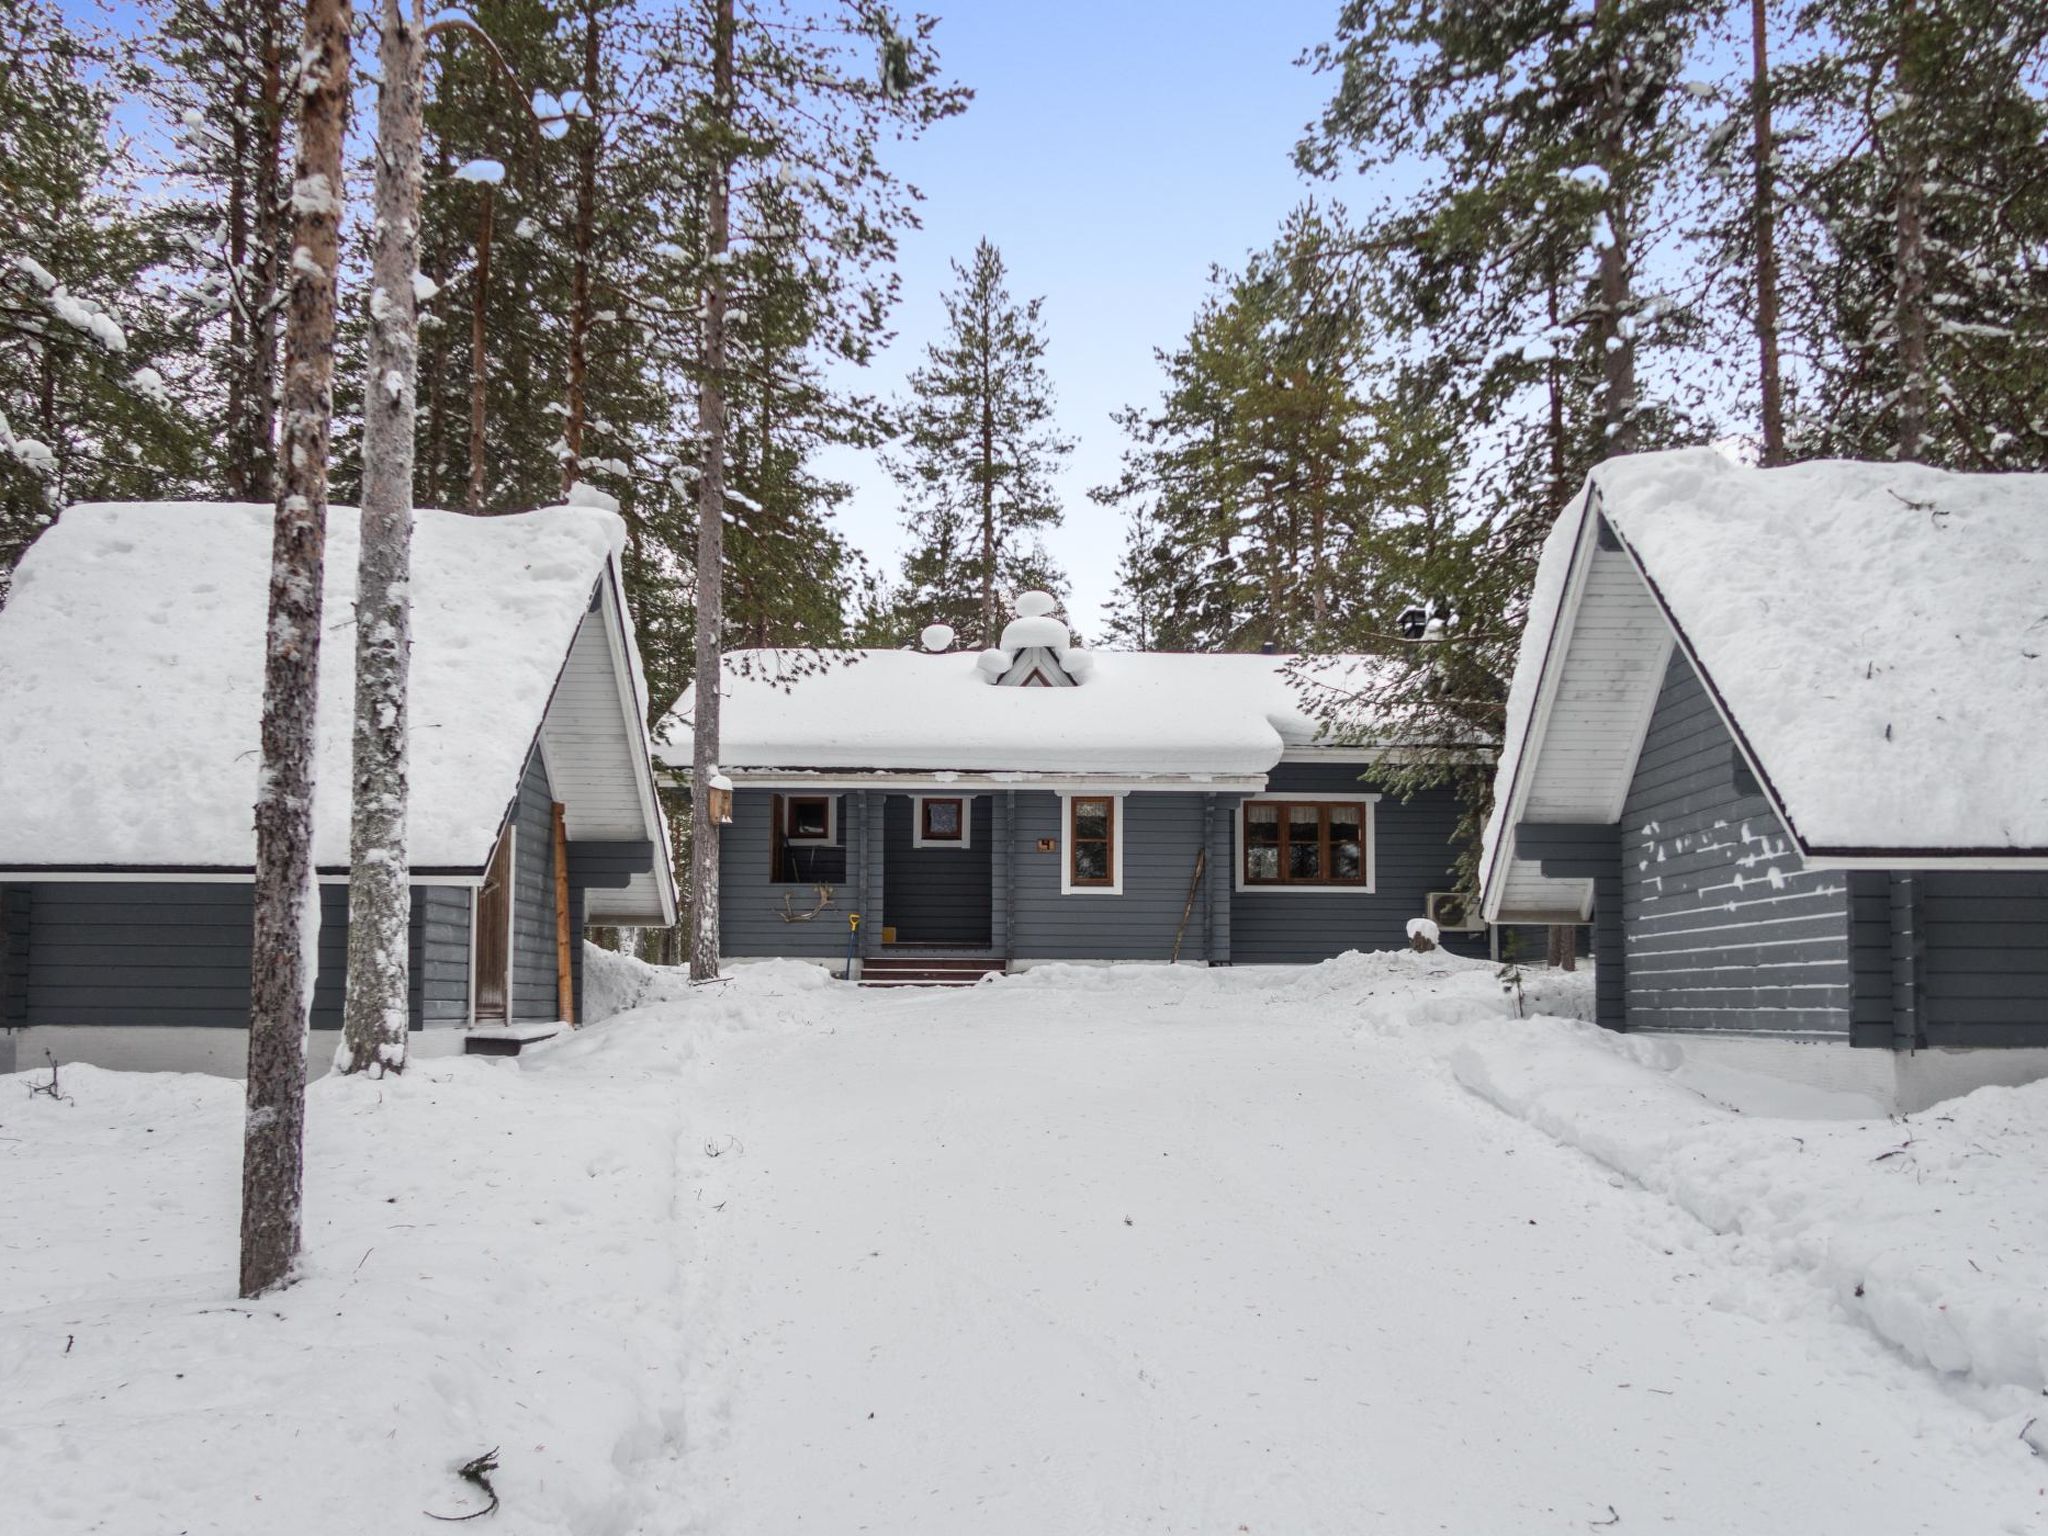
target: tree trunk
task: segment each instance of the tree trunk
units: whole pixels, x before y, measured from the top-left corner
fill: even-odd
[[[344,1040],[337,1064],[346,1073],[401,1071],[405,1063],[409,1017],[409,900],[407,741],[415,409],[418,333],[415,290],[421,187],[423,29],[417,0],[383,0],[368,368],[364,399],[361,535],[357,580],[351,862]]]
[[[292,195],[295,221],[288,293],[280,469],[267,629],[260,790],[255,812],[254,918],[239,1290],[249,1298],[284,1284],[299,1250],[306,1042],[314,945],[306,929],[319,921],[312,846],[318,651],[320,643],[339,226],[343,192],[343,141],[349,95],[350,8],[345,0],[308,0],[298,160]]]
[[[486,321],[490,261],[493,231],[493,187],[488,182],[480,185],[479,223],[472,283],[469,462],[466,510],[473,515],[485,512],[487,447],[486,385],[488,368]]]
[[[987,354],[988,342],[984,341],[981,387],[980,451],[981,509],[981,647],[986,648],[997,644],[998,630],[996,622],[995,583],[997,548],[994,503],[994,462],[993,387]]]
[[[1762,464],[1767,467],[1785,463],[1785,449],[1780,365],[1778,271],[1775,244],[1775,186],[1771,83],[1768,56],[1767,0],[1752,0],[1752,90],[1753,150],[1755,162],[1754,221],[1756,286],[1756,323],[1759,346],[1762,443]]]
[[[711,819],[711,779],[718,761],[722,666],[722,553],[727,425],[724,372],[728,271],[735,33],[734,0],[716,0],[712,43],[713,69],[710,184],[707,190],[707,274],[704,301],[703,361],[698,393],[698,434],[703,455],[699,484],[696,596],[694,752],[691,805],[693,926],[690,965],[692,981],[712,980],[719,974],[720,848],[718,825]]]
[[[1899,152],[1895,204],[1896,242],[1896,326],[1900,380],[1898,416],[1898,459],[1917,462],[1922,456],[1928,409],[1928,322],[1926,293],[1925,206],[1925,157],[1918,124],[1926,109],[1918,77],[1918,0],[1904,0],[1899,31],[1898,66],[1900,94],[1906,98],[1899,113],[1902,136]]]
[[[582,477],[582,451],[586,411],[587,343],[592,304],[592,280],[599,126],[595,117],[595,101],[599,83],[600,47],[600,18],[595,0],[586,5],[583,65],[584,109],[591,114],[579,136],[567,385],[562,486],[564,494]],[[723,65],[729,78],[732,66],[728,58]],[[721,116],[730,121],[729,102]]]
[[[1603,107],[1602,167],[1607,177],[1606,211],[1609,241],[1599,252],[1598,271],[1600,322],[1596,332],[1600,343],[1603,380],[1603,457],[1635,452],[1639,435],[1636,408],[1635,341],[1626,323],[1632,306],[1628,253],[1626,135],[1627,86],[1618,42],[1623,25],[1618,15],[1623,0],[1595,0],[1596,26],[1604,18],[1616,41],[1606,67]]]
[[[246,254],[231,253],[233,299],[240,336],[231,343],[225,476],[230,496],[270,500],[276,493],[273,446],[277,401],[277,317],[282,224],[283,73],[280,10],[273,5],[257,5],[250,43],[259,73],[247,141]]]

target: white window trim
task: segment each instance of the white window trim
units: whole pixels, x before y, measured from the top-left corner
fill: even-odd
[[[912,795],[912,847],[918,849],[967,849],[972,847],[972,828],[975,796],[961,794]],[[927,839],[923,833],[924,820],[923,807],[927,800],[957,801],[961,807],[961,836],[955,839]]]
[[[1377,889],[1376,866],[1378,839],[1375,813],[1380,794],[1335,794],[1304,790],[1293,793],[1270,792],[1245,797],[1233,814],[1233,890],[1261,895],[1340,897],[1375,894]],[[1359,885],[1267,883],[1247,883],[1245,876],[1245,806],[1258,803],[1287,804],[1356,804],[1362,807],[1365,838],[1365,884]]]
[[[835,846],[838,841],[840,796],[832,793],[785,793],[781,812],[783,816],[782,840],[784,844],[794,846]],[[827,822],[825,835],[821,837],[808,837],[792,835],[789,830],[791,813],[791,802],[796,799],[823,799],[827,807]]]
[[[1060,860],[1060,894],[1078,896],[1122,896],[1125,870],[1124,853],[1127,791],[1081,791],[1060,792],[1060,832],[1057,843]],[[1109,799],[1113,801],[1111,852],[1113,883],[1106,885],[1075,885],[1072,880],[1072,860],[1069,842],[1072,825],[1072,801],[1076,799]]]

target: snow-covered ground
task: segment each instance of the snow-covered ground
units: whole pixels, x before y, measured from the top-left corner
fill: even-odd
[[[602,1536],[654,1533],[1456,1532],[2048,1533],[2048,1473],[2023,1435],[2040,1396],[2048,1251],[2038,1173],[2048,1152],[2048,1088],[1986,1091],[1903,1124],[1822,1118],[1842,1104],[1783,1102],[1769,1118],[1721,1109],[1639,1041],[1624,1049],[1563,1019],[1515,1021],[1486,966],[1402,952],[1291,972],[1048,968],[963,992],[854,992],[798,965],[759,966],[695,993],[615,961],[603,985],[637,1008],[513,1061],[420,1061],[406,1079],[313,1086],[306,1279],[253,1307],[232,1298],[239,1084],[65,1069],[66,1104],[0,1081],[0,1529],[12,1532],[401,1532],[481,1505],[454,1470],[495,1447],[502,1509],[473,1528]],[[1545,977],[1532,1002],[1568,1012],[1574,997]]]

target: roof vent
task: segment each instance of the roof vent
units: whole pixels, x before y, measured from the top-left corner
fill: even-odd
[[[950,626],[943,623],[934,623],[923,630],[920,636],[920,641],[925,651],[936,654],[945,652],[952,646],[956,637],[954,629]]]

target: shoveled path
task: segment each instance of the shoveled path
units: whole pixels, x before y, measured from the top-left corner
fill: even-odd
[[[1844,1323],[1812,1285],[1748,1265],[1686,1218],[1463,1093],[1403,1029],[1379,1029],[1374,1009],[1315,1000],[1273,975],[1129,971],[1017,979],[963,993],[819,994],[820,1024],[804,1033],[733,1034],[707,1046],[690,1080],[691,1153],[681,1205],[696,1212],[685,1296],[690,1344],[683,1448],[662,1479],[686,1529],[742,1536],[818,1531],[1040,1536],[1139,1531],[1501,1536],[1588,1530],[1865,1536],[2047,1531],[2036,1466],[1947,1389]]]

